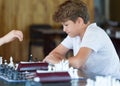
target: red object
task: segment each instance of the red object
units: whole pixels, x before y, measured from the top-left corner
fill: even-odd
[[[19,64],[17,70],[20,72],[28,71],[29,72],[35,72],[37,70],[48,70],[48,63],[40,62],[22,62],[20,63]]]
[[[71,77],[70,79],[70,76],[68,72],[44,72],[46,73],[43,72],[41,73],[36,73],[36,77],[39,77],[40,78],[40,82],[60,82],[63,81],[61,82],[70,81]]]

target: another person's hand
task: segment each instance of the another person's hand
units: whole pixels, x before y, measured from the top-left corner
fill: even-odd
[[[0,39],[0,45],[2,45],[6,43],[8,43],[16,39],[20,39],[18,40],[21,41],[23,40],[23,35],[22,31],[18,30],[13,30],[11,31],[7,34],[1,38]]]

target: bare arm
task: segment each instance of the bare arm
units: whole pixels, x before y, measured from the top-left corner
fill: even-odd
[[[75,56],[69,57],[69,60],[68,58],[70,65],[71,66],[79,69],[81,66],[85,64],[86,60],[87,60],[89,55],[91,54],[92,50],[92,49],[84,47],[80,48],[80,49],[77,55]],[[46,55],[45,59],[42,61],[54,64],[59,62],[63,59],[65,59],[65,56],[69,49],[66,48],[61,44],[57,47],[47,56]]]
[[[7,34],[4,36],[0,38],[0,46],[6,43],[8,43],[16,39],[20,39],[18,40],[21,41],[23,40],[23,33],[21,31],[17,30],[13,30],[11,31]]]
[[[77,55],[69,58],[68,61],[69,59],[70,66],[74,67],[79,69],[81,66],[85,64],[86,60],[87,60],[89,55],[91,54],[92,50],[92,49],[86,47],[82,47],[82,49],[81,47]]]
[[[43,62],[47,62],[53,64],[60,62],[62,59],[65,59],[65,56],[69,49],[65,47],[61,44],[59,44],[55,49],[51,51],[49,55],[45,57],[45,60],[44,58]]]

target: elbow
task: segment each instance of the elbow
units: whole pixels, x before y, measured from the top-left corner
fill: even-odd
[[[73,66],[74,68],[79,69],[80,69],[81,65],[76,63],[74,63]]]
[[[74,59],[73,61],[73,59],[69,59],[69,62],[70,66],[71,66],[77,69],[80,69],[82,65],[80,61]]]

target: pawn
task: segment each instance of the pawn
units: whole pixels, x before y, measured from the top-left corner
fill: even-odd
[[[14,65],[12,55],[10,58],[10,63],[7,65],[14,68]]]
[[[4,59],[4,65],[7,65],[8,64],[6,59],[5,61]]]
[[[48,71],[53,71],[53,66],[49,64],[48,67]]]
[[[29,62],[32,62],[33,58],[32,53],[30,56]]]
[[[79,78],[78,71],[78,69],[74,69],[73,72],[74,70],[73,74],[76,79]]]
[[[18,64],[16,63],[14,68],[15,68],[16,71],[18,68]]]
[[[2,57],[0,55],[0,65],[2,65]]]

